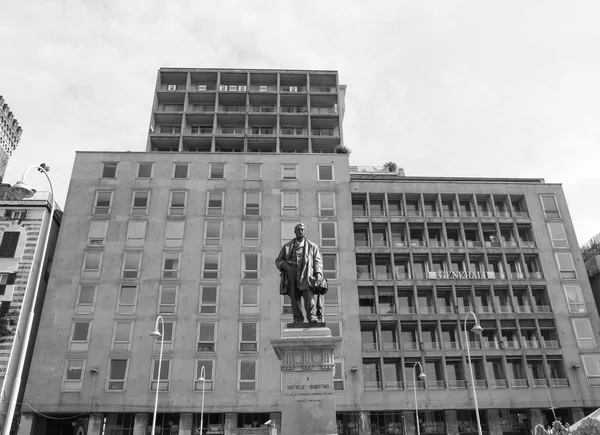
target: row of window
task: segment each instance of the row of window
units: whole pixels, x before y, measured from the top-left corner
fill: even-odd
[[[469,361],[462,357],[443,357],[427,358],[363,358],[363,369],[365,389],[387,389],[391,390],[404,389],[447,389],[465,389],[470,386],[471,380],[465,377]],[[475,388],[495,388],[552,387],[568,387],[569,383],[561,356],[539,355],[538,356],[516,357],[489,356],[471,359]],[[418,376],[421,372],[419,363],[426,377],[425,380],[419,380]]]
[[[536,244],[530,224],[498,223],[451,223],[447,222],[433,223],[410,223],[368,222],[362,223],[354,222],[354,238],[356,247],[391,247],[395,248],[412,247],[424,247],[437,248],[441,247],[460,248],[464,247],[513,248],[536,248]],[[568,248],[569,246],[563,222],[548,222],[548,228],[553,248]]]
[[[208,91],[216,91],[217,89],[221,92],[245,92],[249,91],[266,92],[277,92],[278,88],[281,92],[297,93],[298,92],[305,93],[308,91],[312,93],[336,93],[336,87],[333,83],[329,83],[329,85],[312,83],[304,77],[295,76],[289,76],[287,81],[285,76],[281,76],[282,84],[278,87],[276,80],[273,79],[270,84],[252,84],[248,85],[247,81],[236,77],[232,83],[222,82],[217,86],[216,79],[188,85],[184,82],[161,83],[158,90],[165,91],[184,91],[186,90],[203,92]]]
[[[311,99],[310,110],[308,106],[306,97],[280,98],[280,104],[277,104],[277,98],[274,94],[266,98],[261,95],[260,101],[250,97],[249,102],[243,95],[238,98],[224,103],[220,101],[219,105],[215,107],[216,99],[197,100],[191,101],[185,106],[183,101],[159,103],[156,110],[160,112],[195,112],[194,115],[189,114],[187,120],[189,125],[194,122],[193,120],[198,118],[206,120],[207,116],[198,117],[197,112],[209,113],[209,117],[216,112],[224,113],[255,114],[271,114],[266,116],[256,116],[257,121],[274,117],[279,113],[284,115],[280,117],[282,124],[287,122],[296,124],[300,118],[304,125],[308,124],[308,113],[315,115],[338,115],[338,106],[335,98],[326,98],[316,102],[315,99]],[[315,125],[324,117],[312,117]],[[300,114],[291,119],[287,114]],[[181,123],[173,124],[180,127]]]
[[[433,286],[419,286],[415,289],[411,286],[380,286],[376,288],[372,286],[359,286],[359,314],[380,314],[384,315],[395,314],[446,314],[455,313],[464,314],[471,311],[481,314],[494,313],[503,314],[516,313],[520,314],[533,313],[551,313],[551,308],[545,288],[536,286],[530,289],[525,286],[493,286],[477,285],[473,288],[466,286],[456,286],[454,293],[452,287],[446,286],[436,286],[435,293]],[[587,310],[580,284],[564,284],[563,288],[569,312],[577,314],[586,314]]]
[[[123,279],[140,279],[143,253],[139,251],[125,251],[123,257],[120,277]],[[261,253],[257,252],[242,252],[240,278],[244,280],[260,280]],[[97,280],[100,276],[104,255],[103,251],[85,251],[81,275],[82,279],[90,279]],[[221,252],[202,252],[200,279],[219,279],[221,274]],[[161,279],[180,279],[182,252],[164,251],[161,272]],[[337,253],[323,253],[323,277],[332,280],[338,279],[339,266]],[[197,269],[197,265],[191,264],[190,267]]]
[[[500,253],[474,254],[457,254],[449,253],[441,254],[362,253],[356,255],[357,280],[366,280],[455,279],[509,279],[513,280],[528,279],[544,279],[540,264],[539,256],[535,254],[504,254]],[[554,252],[561,280],[577,280],[577,275],[571,252]]]
[[[107,378],[104,391],[111,392],[122,392],[126,390],[131,358],[125,357],[111,357],[108,362]],[[215,358],[198,358],[195,362],[193,378],[190,382],[190,390],[197,391],[214,391],[215,367]],[[62,391],[81,391],[85,373],[87,358],[81,357],[67,357],[63,374],[62,385]],[[238,358],[237,391],[256,391],[258,387],[258,358]],[[159,379],[159,358],[152,358],[150,369],[152,374],[150,378],[149,391],[156,391],[157,387],[161,391],[168,391],[171,385],[173,358],[168,357],[162,359]],[[343,360],[335,360],[334,389],[339,390],[344,389],[343,370]],[[198,380],[204,368],[204,381]]]
[[[190,179],[191,162],[174,162],[172,168],[172,178],[181,180]],[[281,180],[293,181],[299,179],[299,171],[297,163],[285,163],[281,165]],[[208,179],[218,180],[227,178],[226,163],[217,162],[209,163],[209,168]],[[334,181],[334,164],[316,164],[317,181]],[[245,163],[245,180],[262,180],[262,163]],[[136,174],[138,179],[152,179],[154,171],[154,162],[138,162],[137,170]],[[113,179],[117,178],[118,162],[102,162],[101,178],[109,179]]]
[[[139,286],[135,284],[124,284],[119,287],[116,304],[115,313],[121,315],[131,315],[136,313],[139,293]],[[98,296],[98,284],[82,283],[79,288],[76,299],[75,308],[75,314],[93,314]],[[198,313],[208,315],[218,313],[220,294],[220,285],[202,285],[199,289]],[[240,296],[240,314],[255,314],[259,312],[261,293],[261,289],[259,285],[243,284],[239,288]],[[179,296],[179,285],[160,285],[158,299],[157,314],[167,315],[176,314]],[[324,297],[325,311],[329,314],[339,313],[340,306],[339,295],[339,286],[332,284]],[[281,314],[291,314],[291,302],[287,295],[281,299]]]
[[[186,214],[188,190],[170,190],[169,195],[168,208],[167,212],[169,217],[180,217]],[[151,194],[151,190],[133,190],[130,212],[131,216],[144,216],[148,215]],[[281,216],[288,217],[299,216],[299,204],[300,190],[281,191]],[[248,217],[261,216],[262,191],[245,191],[243,197],[243,215]],[[224,216],[225,191],[207,191],[205,216]],[[111,213],[114,192],[110,190],[98,190],[94,201],[93,216],[105,216]],[[336,216],[335,192],[317,192],[319,216],[324,217]]]

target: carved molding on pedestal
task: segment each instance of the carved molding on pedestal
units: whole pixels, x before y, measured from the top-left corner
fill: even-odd
[[[281,368],[284,371],[296,371],[319,370],[333,370],[334,366],[334,354],[333,349],[286,349],[283,353]]]

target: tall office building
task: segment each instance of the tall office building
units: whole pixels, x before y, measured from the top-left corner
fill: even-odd
[[[0,182],[2,182],[7,165],[11,155],[18,145],[22,133],[22,129],[17,120],[14,116],[1,94],[0,97]]]
[[[293,237],[293,226],[300,221],[308,225],[308,238],[319,244],[330,289],[325,298],[326,325],[345,341],[335,356],[334,389],[339,434],[405,434],[419,432],[424,435],[477,433],[476,406],[484,433],[496,435],[528,434],[533,427],[559,418],[572,423],[600,405],[600,354],[594,334],[600,324],[561,186],[533,179],[405,177],[400,173],[349,165],[341,134],[345,90],[332,71],[169,69],[159,70],[146,152],[77,152],[46,300],[23,404],[19,434],[55,433],[78,426],[90,434],[146,434],[151,424],[156,389],[160,389],[157,424],[162,434],[268,434],[268,419],[282,429],[280,364],[270,344],[292,320],[289,299],[278,294],[279,273],[273,264],[282,244]],[[149,337],[157,318],[164,338],[162,369],[157,373],[161,342]],[[484,328],[480,336],[471,331],[476,322]],[[200,429],[202,392],[206,395]]]

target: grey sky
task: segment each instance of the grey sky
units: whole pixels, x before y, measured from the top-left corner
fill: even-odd
[[[600,2],[595,0],[574,2],[544,1],[306,1],[175,1],[136,0],[118,1],[33,0],[17,2],[0,0],[0,90],[24,129],[22,140],[8,167],[4,181],[14,183],[28,165],[43,162],[49,163],[59,203],[64,204],[75,150],[144,151],[157,68],[162,66],[194,67],[338,69],[341,83],[348,86],[344,132],[346,145],[352,148],[351,165],[380,165],[393,159],[410,175],[445,176],[537,177],[564,184],[580,245],[600,231],[600,214],[598,162],[600,158],[600,25]],[[46,190],[43,177],[31,175],[39,190]]]

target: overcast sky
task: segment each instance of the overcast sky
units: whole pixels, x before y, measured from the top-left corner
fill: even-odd
[[[24,129],[21,142],[9,164],[4,182],[15,183],[29,164],[49,163],[59,205],[63,206],[76,150],[144,151],[158,67],[338,69],[341,83],[348,85],[344,125],[345,143],[352,151],[350,162],[355,165],[380,165],[392,159],[410,175],[439,176],[536,177],[563,184],[580,245],[600,231],[600,177],[598,173],[600,158],[600,1],[580,1],[399,1],[275,0],[271,1],[41,0],[16,1],[0,0],[0,90]],[[32,175],[30,182],[43,191],[46,184],[41,175]]]

